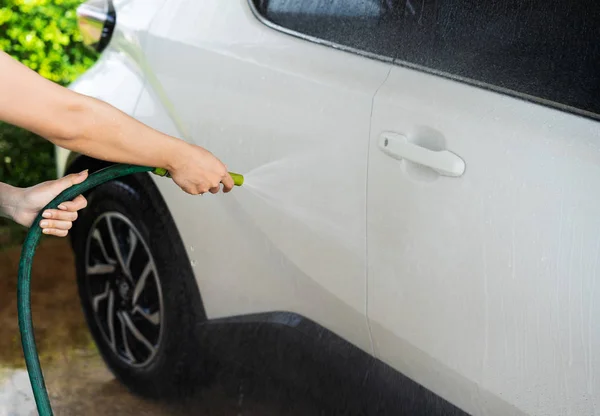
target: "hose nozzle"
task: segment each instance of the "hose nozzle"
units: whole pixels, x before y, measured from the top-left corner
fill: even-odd
[[[229,173],[233,180],[235,186],[242,186],[244,182],[244,176],[240,174],[229,172]],[[155,168],[152,172],[157,175],[159,176],[166,177],[170,177],[169,173],[166,169],[162,168]]]
[[[233,180],[235,186],[242,186],[244,183],[244,176],[240,174],[229,172],[229,173]]]

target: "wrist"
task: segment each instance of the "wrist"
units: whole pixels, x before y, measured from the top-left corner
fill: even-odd
[[[173,138],[173,145],[170,150],[166,155],[165,165],[164,168],[170,172],[174,172],[178,170],[187,163],[188,159],[193,152],[191,150],[191,145],[185,141],[180,139]]]
[[[0,216],[14,220],[21,199],[22,189],[14,187],[7,184],[0,183]]]

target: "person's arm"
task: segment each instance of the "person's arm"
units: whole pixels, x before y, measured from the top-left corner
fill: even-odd
[[[0,217],[6,217],[26,227],[30,227],[41,209],[49,202],[70,186],[83,182],[87,177],[87,170],[78,174],[73,174],[57,180],[45,182],[29,188],[17,188],[0,182]],[[57,210],[46,210],[43,214],[44,220],[40,221],[40,226],[45,234],[63,237],[67,235],[78,215],[77,211],[86,207],[87,203],[86,199],[80,195],[73,200],[62,203]]]
[[[109,104],[77,93],[45,79],[0,50],[0,119],[33,132],[61,147],[99,159],[115,162],[165,168],[177,184],[188,193],[199,194],[206,192],[217,193],[222,182],[225,193],[230,191],[234,185],[225,165],[207,150],[157,131],[127,115]]]

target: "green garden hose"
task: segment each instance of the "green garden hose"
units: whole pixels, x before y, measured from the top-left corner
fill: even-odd
[[[39,416],[52,416],[53,414],[38,356],[35,340],[31,312],[30,287],[33,258],[42,233],[39,223],[42,219],[41,213],[48,209],[56,209],[62,203],[73,199],[77,196],[97,186],[120,177],[141,172],[152,172],[161,176],[169,176],[165,169],[139,166],[118,164],[108,167],[90,175],[87,180],[80,184],[74,185],[63,192],[48,204],[38,215],[30,229],[23,244],[19,266],[17,295],[18,299],[18,316],[21,339],[24,356]],[[244,179],[242,175],[230,173],[236,186],[241,186]]]

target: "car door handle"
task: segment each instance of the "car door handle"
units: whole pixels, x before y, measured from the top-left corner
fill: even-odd
[[[443,150],[439,151],[431,150],[414,143],[410,143],[406,137],[400,134],[394,133],[383,133],[379,140],[379,146],[382,151],[393,158],[400,160],[406,160],[430,168],[442,176],[458,177],[462,176],[465,170],[465,162],[457,155],[447,150]]]

